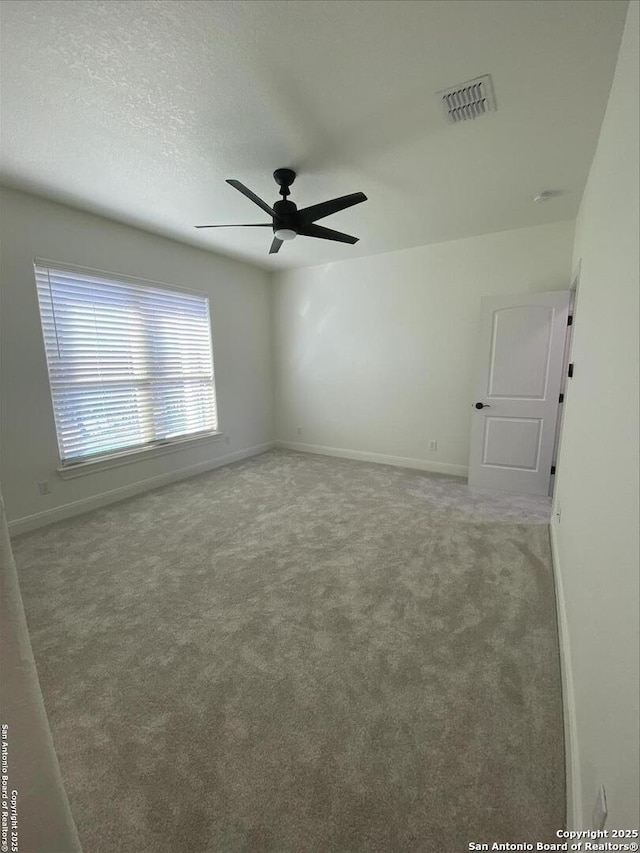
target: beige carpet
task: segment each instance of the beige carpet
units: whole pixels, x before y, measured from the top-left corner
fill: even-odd
[[[281,451],[275,451],[15,539],[13,545],[40,679],[65,782],[85,853],[151,853],[363,851],[450,853],[468,850],[469,842],[551,840],[564,821],[564,772],[558,648],[548,534],[548,499],[474,493],[459,480],[388,467]]]

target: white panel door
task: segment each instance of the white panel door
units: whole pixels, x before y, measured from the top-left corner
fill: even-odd
[[[480,340],[475,397],[473,403],[469,475],[469,485],[530,494],[547,495],[549,490],[568,316],[570,291],[555,292],[484,298],[482,302]]]

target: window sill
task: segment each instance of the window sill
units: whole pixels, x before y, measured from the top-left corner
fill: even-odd
[[[64,480],[73,479],[117,467],[152,458],[214,441],[224,437],[224,432],[217,431],[196,436],[173,440],[167,443],[116,453],[96,459],[57,468],[57,472],[60,478]]]

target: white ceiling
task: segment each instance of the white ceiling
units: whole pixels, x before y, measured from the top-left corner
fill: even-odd
[[[592,158],[609,91],[628,0],[214,0],[106,0],[2,0],[2,182],[209,249],[240,257],[267,267],[304,266],[575,217]],[[300,207],[363,190],[370,200],[319,223],[361,237],[355,246],[300,237],[269,258],[270,232],[266,229],[193,230],[194,224],[269,221],[262,211],[224,182],[226,177],[240,180],[271,204],[278,197],[271,171],[285,165],[299,171],[290,197]],[[499,112],[457,125],[446,124],[434,92],[486,73],[492,73]],[[564,194],[545,204],[532,204],[530,196],[543,189],[560,189]]]

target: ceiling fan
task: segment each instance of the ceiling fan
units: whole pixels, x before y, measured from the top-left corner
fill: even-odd
[[[225,227],[271,227],[275,234],[268,254],[278,253],[283,241],[289,241],[300,235],[353,244],[359,239],[350,235],[314,224],[318,220],[367,200],[366,195],[361,192],[350,194],[298,210],[295,204],[286,198],[290,193],[289,188],[296,178],[296,172],[286,167],[274,171],[273,176],[280,189],[281,200],[276,201],[272,208],[239,181],[230,178],[226,182],[250,199],[273,218],[271,223],[231,225],[206,225],[194,226],[199,229]]]

